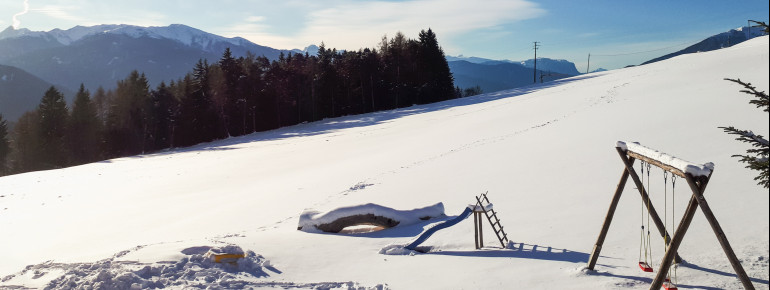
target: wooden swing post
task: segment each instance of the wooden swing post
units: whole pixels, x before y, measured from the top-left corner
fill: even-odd
[[[700,207],[716,236],[732,267],[745,289],[755,289],[729,243],[725,234],[705,199],[704,194],[707,185],[713,172],[713,164],[698,166],[677,158],[637,144],[629,144],[622,142],[618,142],[617,150],[623,162],[625,167],[598,238],[588,262],[587,268],[593,270],[597,261],[620,197],[629,175],[634,180],[645,204],[649,204],[648,210],[656,225],[667,243],[667,248],[656,276],[651,285],[650,289],[660,289],[664,282],[669,269],[673,261],[681,262],[677,254],[678,249],[691,223],[696,211]],[[675,231],[674,236],[670,238],[657,214],[649,201],[649,197],[632,165],[636,158],[643,161],[656,166],[686,179],[689,186],[693,193],[686,210],[680,222]]]
[[[614,195],[598,238],[588,262],[588,269],[594,270],[594,268],[614,215],[618,203],[626,184],[628,177],[631,176],[641,196],[643,204],[648,206],[647,209],[662,238],[669,242],[671,239],[664,225],[651,202],[649,202],[649,196],[644,187],[638,175],[634,169],[633,164],[636,158],[634,156],[628,157],[626,151],[617,146],[617,150],[625,166],[622,176]],[[675,256],[677,263],[681,262],[681,258],[677,253]]]

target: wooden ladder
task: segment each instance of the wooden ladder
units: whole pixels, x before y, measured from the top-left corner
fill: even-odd
[[[502,247],[505,248],[508,241],[507,235],[503,229],[503,227],[500,223],[500,221],[494,208],[487,210],[485,206],[491,204],[487,196],[486,192],[480,195],[475,197],[477,201],[476,205],[482,209],[484,213],[491,225],[500,242]]]

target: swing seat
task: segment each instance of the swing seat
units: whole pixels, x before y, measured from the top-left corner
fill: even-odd
[[[645,272],[653,272],[653,268],[646,262],[639,262],[639,267]]]
[[[678,290],[677,286],[669,281],[663,283],[662,287],[667,290]]]

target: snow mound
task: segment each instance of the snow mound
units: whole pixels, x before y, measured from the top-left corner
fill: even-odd
[[[399,210],[371,203],[367,204],[337,208],[324,213],[311,209],[304,210],[299,219],[298,230],[302,230],[308,232],[313,232],[317,230],[339,232],[336,230],[329,230],[329,228],[342,228],[363,223],[359,221],[376,222],[382,222],[387,223],[389,227],[396,226],[411,225],[431,218],[445,215],[443,203],[438,203],[427,207],[408,210]]]
[[[390,255],[407,255],[414,256],[416,253],[416,251],[408,249],[406,249],[404,245],[396,244],[392,245],[389,245],[385,247],[382,248],[379,252],[379,254]]]
[[[122,260],[124,256],[133,250],[119,252],[111,258],[92,263],[55,263],[50,261],[35,265],[29,265],[21,272],[3,277],[0,281],[11,282],[15,280],[38,280],[34,288],[47,289],[243,289],[266,288],[299,289],[388,289],[387,283],[373,286],[363,286],[355,282],[333,282],[303,283],[270,281],[271,273],[282,274],[266,258],[249,250],[245,251],[238,245],[227,245],[222,247],[200,246],[183,249],[181,253],[187,256],[177,261],[162,261],[150,263]],[[216,263],[214,256],[221,254],[240,254],[242,258]],[[24,286],[16,286],[11,283],[2,286],[12,289],[28,289]],[[52,279],[46,283],[39,280],[46,280]]]
[[[73,267],[64,274],[49,283],[48,288],[89,288],[100,289],[104,288],[113,289],[136,289],[178,287],[182,288],[193,287],[203,288],[214,285],[226,288],[241,288],[248,285],[244,278],[253,277],[264,277],[269,275],[263,270],[263,265],[269,265],[268,261],[261,255],[257,255],[252,251],[243,251],[237,246],[229,246],[219,249],[213,248],[212,252],[235,252],[245,253],[245,257],[238,260],[234,263],[216,263],[206,254],[195,254],[172,263],[148,265],[137,264],[132,262],[116,262],[108,260],[90,264],[85,264]]]
[[[122,289],[173,288],[204,288],[208,287],[235,288],[241,288],[255,285],[255,279],[270,276],[265,270],[271,268],[269,261],[262,256],[256,254],[252,251],[244,251],[238,246],[230,245],[221,248],[203,247],[209,249],[209,252],[189,255],[180,260],[171,262],[141,263],[134,261],[120,261],[115,259],[122,255],[92,263],[76,263],[70,264],[49,262],[29,266],[20,273],[3,278],[4,282],[18,276],[24,276],[28,272],[32,273],[38,278],[51,273],[62,273],[51,281],[44,288],[49,289]],[[211,257],[211,253],[241,253],[245,256],[232,263],[215,263]]]

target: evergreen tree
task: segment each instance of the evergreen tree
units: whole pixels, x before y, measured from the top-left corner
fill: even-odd
[[[97,115],[96,108],[90,97],[90,92],[85,89],[82,83],[75,98],[71,114],[69,118],[69,125],[67,131],[67,142],[70,160],[73,165],[88,163],[99,160],[101,156],[101,125]]]
[[[173,94],[172,89],[166,86],[165,82],[162,82],[151,94],[151,108],[152,122],[149,131],[151,143],[149,150],[153,151],[171,147],[174,136],[175,126],[179,112],[179,104]]]
[[[8,127],[6,121],[0,113],[0,176],[7,175],[7,165],[6,167],[7,158],[10,153],[10,142],[8,138]]]
[[[109,107],[111,103],[110,97],[113,93],[110,91],[105,91],[103,87],[99,86],[97,90],[92,99],[93,106],[96,110],[96,114],[102,128],[106,123],[109,112]]]
[[[148,142],[148,126],[150,122],[149,108],[150,104],[149,99],[149,87],[147,79],[144,74],[140,74],[136,71],[132,71],[126,79],[118,81],[114,98],[111,103],[110,110],[107,122],[107,141],[111,157],[133,155],[145,152]]]
[[[239,85],[244,75],[241,62],[233,57],[229,46],[224,52],[222,57],[219,62],[219,66],[222,72],[223,82],[220,93],[223,94],[224,104],[223,113],[223,118],[228,134],[237,136],[245,134],[245,118],[244,114],[246,102],[240,93],[239,89]]]
[[[210,68],[207,61],[200,59],[196,65],[192,73],[185,78],[182,85],[184,86],[184,98],[180,99],[181,105],[180,120],[178,123],[179,135],[178,142],[173,142],[179,146],[187,146],[222,138],[226,136],[222,129],[221,120],[213,102],[210,84]]]
[[[317,85],[318,85],[316,102],[318,102],[316,106],[318,114],[316,120],[336,116],[336,106],[338,90],[338,73],[334,63],[337,53],[336,49],[326,49],[324,43],[322,43],[318,52],[318,67],[316,79],[318,80]]]
[[[45,164],[44,168],[56,168],[65,167],[67,160],[65,142],[65,124],[67,123],[68,111],[64,97],[55,87],[51,86],[44,95],[38,108],[39,118],[39,130],[42,154],[42,160]]]
[[[11,161],[11,171],[15,173],[20,173],[38,170],[46,169],[43,160],[43,153],[41,147],[40,120],[37,109],[23,114],[16,123],[13,130]]]
[[[732,126],[728,127],[719,127],[729,134],[738,135],[737,140],[751,144],[753,148],[747,150],[748,155],[733,155],[733,157],[741,157],[740,162],[747,163],[746,168],[759,171],[759,175],[753,179],[758,180],[758,184],[766,188],[770,187],[770,168],[768,160],[770,153],[770,143],[763,136],[754,134],[752,131],[737,129]],[[756,88],[749,83],[745,83],[739,80],[725,79],[740,84],[745,88],[741,92],[751,95],[756,98],[748,102],[757,106],[757,108],[764,108],[763,111],[770,114],[770,100],[767,93],[763,91],[757,91]]]
[[[420,92],[419,101],[422,103],[428,103],[446,100],[454,97],[454,81],[443,51],[439,45],[435,33],[430,29],[426,30],[422,30],[419,35],[419,41],[420,47],[419,54],[419,76]]]
[[[377,110],[379,103],[375,101],[381,97],[382,83],[382,68],[380,58],[380,54],[374,49],[371,50],[367,48],[363,50],[361,57],[361,69],[362,91],[362,95],[364,107],[364,113],[372,112]]]
[[[245,95],[248,114],[247,120],[247,124],[250,124],[250,131],[263,131],[269,129],[274,111],[270,109],[271,100],[268,96],[269,87],[267,83],[267,77],[271,68],[270,60],[263,56],[259,56],[252,59],[246,59],[247,75],[245,80],[242,84],[242,89]]]

